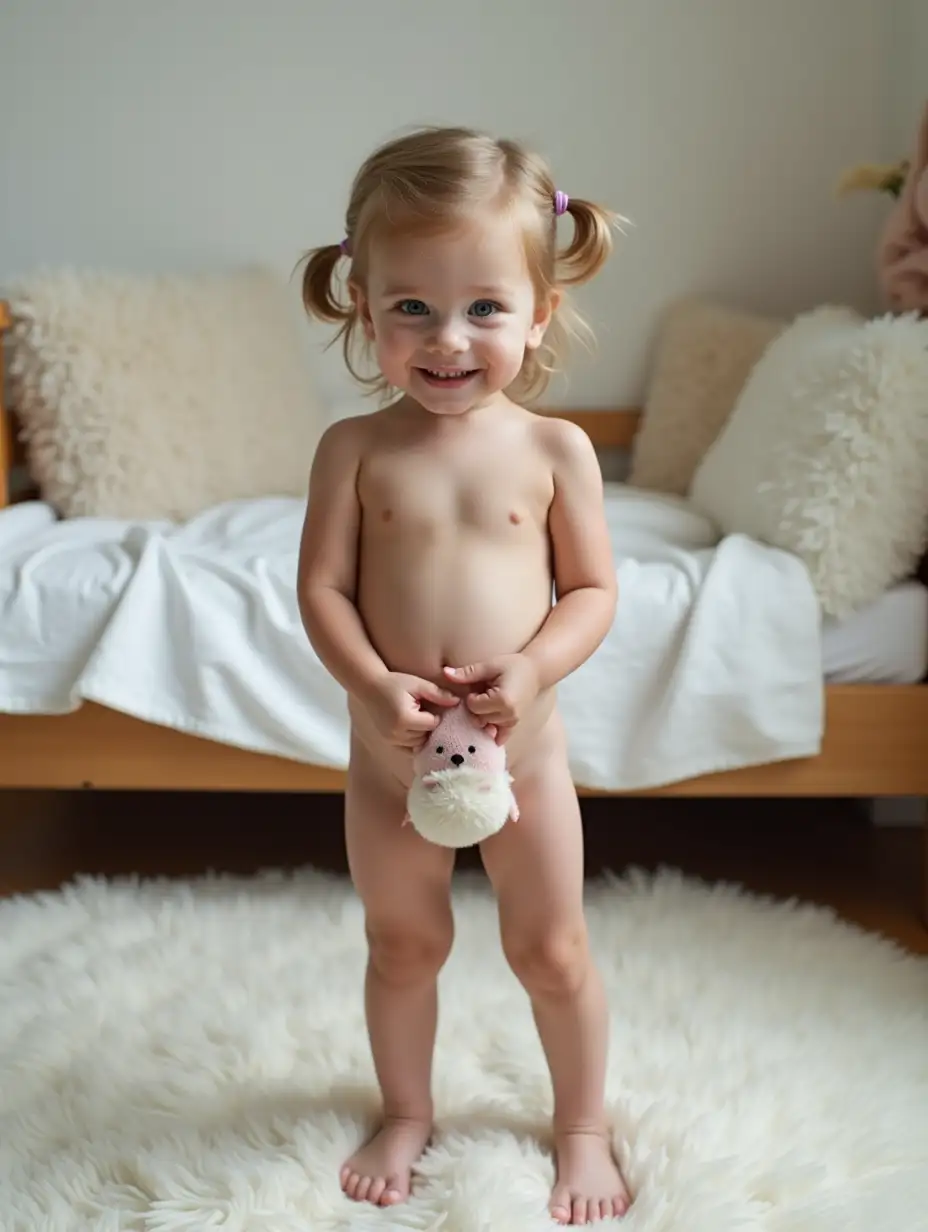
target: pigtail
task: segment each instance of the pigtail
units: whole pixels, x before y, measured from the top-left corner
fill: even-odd
[[[570,198],[566,208],[574,223],[574,236],[565,250],[558,255],[558,282],[562,285],[577,285],[587,282],[604,266],[613,249],[612,228],[621,225],[623,220],[608,210],[583,199]]]
[[[344,242],[339,245],[329,245],[312,250],[307,256],[302,281],[302,301],[308,315],[329,323],[337,324],[339,327],[327,346],[331,346],[340,341],[346,366],[351,375],[363,386],[374,392],[386,388],[380,375],[366,376],[358,368],[355,361],[355,350],[365,350],[364,340],[360,336],[358,315],[353,302],[339,299],[334,288],[336,267],[341,259],[349,255]]]
[[[613,249],[612,228],[623,226],[625,219],[584,199],[574,199],[561,192],[554,192],[555,216],[569,212],[574,224],[574,235],[567,247],[556,255],[555,284],[562,288],[582,284],[593,278],[605,264]],[[594,344],[593,331],[565,293],[552,317],[541,346],[527,355],[511,396],[519,400],[533,400],[544,392],[551,376],[558,371],[570,344],[579,342],[592,351]]]
[[[344,326],[352,317],[353,309],[350,303],[345,303],[337,297],[333,286],[336,267],[343,256],[342,246],[336,244],[316,248],[308,254],[302,280],[302,301],[307,314],[323,321]]]

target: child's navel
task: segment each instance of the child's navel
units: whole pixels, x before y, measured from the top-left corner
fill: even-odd
[[[385,522],[390,522],[393,517],[393,513],[392,509],[388,508],[384,508],[382,512],[382,520]]]

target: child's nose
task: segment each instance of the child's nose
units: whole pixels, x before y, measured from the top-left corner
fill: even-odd
[[[460,754],[455,754],[451,756],[450,761],[456,766],[460,766],[464,761],[464,756]]]
[[[466,341],[457,322],[453,320],[447,320],[437,323],[431,340],[433,348],[443,353],[458,353],[466,349]]]

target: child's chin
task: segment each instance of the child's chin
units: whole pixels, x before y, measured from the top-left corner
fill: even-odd
[[[460,416],[486,405],[497,395],[497,391],[483,387],[475,390],[468,396],[456,395],[452,397],[436,397],[420,387],[410,393],[423,408],[437,417],[453,417]]]

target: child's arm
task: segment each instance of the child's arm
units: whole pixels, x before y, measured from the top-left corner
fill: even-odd
[[[298,566],[298,604],[304,628],[321,662],[350,695],[363,695],[388,669],[372,646],[355,605],[358,550],[361,515],[356,486],[361,454],[363,428],[361,422],[347,419],[330,426],[319,441],[311,469],[308,499],[301,539]]]
[[[421,707],[422,701],[441,706],[457,705],[457,697],[418,677],[391,672],[372,645],[356,606],[358,550],[362,514],[356,490],[365,430],[363,419],[346,419],[331,426],[321,438],[313,462],[298,562],[298,604],[305,631],[320,661],[345,690],[364,705],[384,739],[402,747],[415,748],[439,720]]]
[[[448,677],[460,683],[484,684],[483,691],[469,694],[468,706],[475,713],[499,726],[502,743],[540,691],[551,687],[582,665],[595,652],[612,625],[617,601],[616,571],[604,509],[602,475],[594,449],[584,431],[567,421],[553,420],[542,424],[545,446],[551,458],[555,492],[549,514],[549,530],[553,551],[556,603],[540,630],[522,652],[456,669],[446,669]]]
[[[614,619],[617,600],[616,570],[604,508],[602,475],[596,453],[586,433],[574,424],[555,419],[543,427],[552,460],[555,492],[548,519],[553,552],[556,603],[540,631],[523,651],[537,669],[542,690],[556,684],[588,660],[606,636]]]

